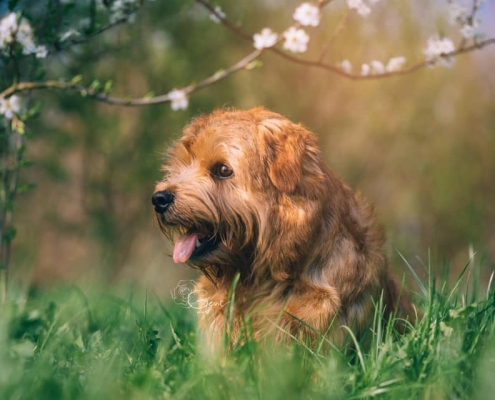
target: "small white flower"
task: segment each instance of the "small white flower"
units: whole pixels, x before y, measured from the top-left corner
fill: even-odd
[[[373,74],[382,74],[385,72],[385,68],[382,62],[376,60],[372,60],[370,64],[371,64],[371,70]]]
[[[20,100],[18,96],[14,95],[10,96],[12,97],[6,98],[1,98],[0,101],[0,115],[4,115],[6,119],[12,119],[14,114],[18,113],[20,110]]]
[[[0,20],[0,50],[13,42],[15,33],[18,27],[17,22],[17,17],[15,13],[10,13]]]
[[[23,45],[25,41],[26,42],[29,42],[33,40],[32,35],[32,29],[29,23],[26,19],[23,18],[20,23],[16,33],[16,41]]]
[[[296,29],[295,27],[291,27],[286,31],[284,33],[285,41],[283,47],[288,50],[294,52],[305,52],[307,49],[307,45],[309,41],[309,35],[302,29]]]
[[[385,68],[387,72],[392,72],[400,70],[402,68],[406,61],[405,57],[399,56],[401,57],[395,57],[390,59],[387,64]]]
[[[350,9],[355,9],[358,13],[360,15],[365,17],[366,16],[370,14],[371,10],[369,6],[365,4],[366,3],[362,0],[347,0],[347,4]]]
[[[465,24],[460,30],[460,32],[464,38],[469,39],[473,37],[474,37],[475,33],[476,32],[474,27],[473,26],[469,24]]]
[[[297,7],[293,15],[293,19],[299,23],[304,26],[318,26],[320,19],[320,11],[319,7],[313,4],[306,2]]]
[[[349,60],[345,59],[347,60],[343,60],[340,64],[341,69],[345,72],[347,73],[351,73],[352,69],[352,65]]]
[[[36,52],[36,47],[34,42],[32,29],[28,21],[23,18],[20,22],[18,29],[16,33],[16,40],[23,48],[23,54],[31,54]]]
[[[136,4],[136,0],[114,0],[111,5],[110,10],[111,14],[110,18],[110,22],[113,23],[124,20],[130,22],[134,22],[134,14],[132,14],[132,11],[135,10]]]
[[[472,38],[478,34],[478,29],[481,23],[481,19],[474,19],[471,23],[467,23],[461,27],[460,32],[464,38],[468,39]]]
[[[36,49],[35,54],[37,58],[44,58],[47,56],[48,52],[46,46],[40,45],[41,46],[37,46]]]
[[[448,11],[449,19],[450,24],[454,25],[455,24],[464,24],[468,16],[468,12],[466,8],[456,3],[452,3],[449,7]]]
[[[28,39],[27,39],[22,43],[23,49],[22,53],[25,55],[33,54],[37,52],[36,51],[37,48],[35,44],[32,40]]]
[[[11,12],[0,20],[0,30],[1,32],[8,31],[13,32],[17,30],[17,25],[18,27],[17,20],[17,16],[15,13]]]
[[[71,29],[61,35],[59,41],[61,42],[65,41],[70,38],[78,36],[80,36],[80,34],[77,30],[73,29]]]
[[[453,62],[453,57],[446,57],[446,55],[454,51],[455,49],[454,43],[450,39],[446,38],[441,39],[436,35],[429,38],[426,46],[423,52],[426,61],[434,65],[438,64],[444,66],[451,66]]]
[[[263,49],[264,48],[268,48],[273,46],[276,44],[278,37],[277,33],[273,32],[270,28],[265,28],[263,29],[262,29],[261,33],[255,34],[253,37],[254,43],[254,47],[259,50]]]
[[[183,110],[187,109],[188,105],[188,99],[186,93],[182,90],[175,89],[168,93],[168,96],[171,102],[171,106],[172,110],[176,111],[180,109],[184,109]]]
[[[370,72],[370,67],[369,65],[365,63],[366,64],[362,64],[361,69],[361,75],[364,76],[368,76]]]
[[[223,11],[220,6],[216,6],[214,9],[216,14],[212,13],[210,15],[210,20],[211,20],[215,23],[219,24],[224,18],[225,20],[226,15]]]
[[[370,14],[371,10],[370,7],[369,7],[363,3],[357,8],[357,10],[358,14],[364,17],[365,17]]]

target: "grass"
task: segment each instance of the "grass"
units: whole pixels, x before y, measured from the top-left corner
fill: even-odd
[[[370,348],[366,352],[357,344],[354,351],[345,353],[334,350],[309,349],[302,343],[295,342],[285,347],[268,346],[247,340],[220,357],[209,357],[195,338],[195,317],[194,311],[172,303],[164,303],[156,296],[130,294],[126,296],[75,287],[68,287],[34,293],[24,302],[19,296],[2,306],[0,316],[0,399],[197,399],[436,399],[493,398],[495,383],[493,376],[495,364],[495,291],[492,285],[475,291],[472,284],[466,285],[471,268],[467,266],[450,289],[446,284],[437,285],[434,279],[420,287],[419,302],[425,314],[423,320],[408,333],[396,338],[390,326],[381,328],[378,310]]]

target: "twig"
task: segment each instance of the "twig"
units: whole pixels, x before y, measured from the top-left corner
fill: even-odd
[[[136,3],[135,8],[129,11],[126,16],[108,24],[97,30],[90,33],[79,39],[71,39],[66,42],[66,44],[62,45],[58,42],[53,45],[57,51],[63,51],[68,49],[73,46],[82,44],[86,43],[95,37],[117,26],[127,22],[129,17],[134,14],[139,10],[142,5],[141,3]]]
[[[44,89],[53,89],[70,90],[78,92],[82,96],[87,96],[106,103],[114,105],[131,106],[138,106],[158,104],[171,101],[168,94],[153,97],[133,98],[122,98],[110,96],[96,90],[76,83],[57,80],[49,80],[51,81],[33,82],[24,82],[13,85],[0,93],[0,98],[6,98],[16,93],[24,91]],[[219,81],[244,68],[261,54],[263,50],[255,50],[232,66],[224,70],[220,71],[201,81],[196,84],[192,84],[182,89],[186,94],[190,94]]]
[[[323,60],[331,46],[332,43],[344,28],[348,18],[349,12],[349,10],[346,10],[342,16],[340,20],[335,29],[330,37],[327,41],[326,45],[324,46],[318,59],[319,62],[323,61]]]

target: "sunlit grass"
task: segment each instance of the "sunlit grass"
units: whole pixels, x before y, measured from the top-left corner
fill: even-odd
[[[314,349],[295,340],[288,346],[275,346],[254,342],[247,325],[243,341],[213,358],[195,334],[195,316],[192,310],[175,304],[163,303],[156,295],[144,294],[114,295],[104,291],[66,287],[31,295],[26,303],[18,301],[20,297],[11,293],[11,301],[3,305],[0,320],[0,399],[154,399],[166,398],[231,399],[265,399],[412,398],[489,398],[494,386],[492,376],[495,354],[494,322],[495,310],[495,291],[491,282],[476,293],[466,290],[465,280],[471,271],[469,262],[450,288],[430,277],[429,282],[419,284],[421,291],[416,300],[424,314],[423,319],[406,334],[398,337],[391,323],[383,326],[381,303],[377,304],[374,325],[366,346],[352,340],[346,350],[337,350],[322,342]]]

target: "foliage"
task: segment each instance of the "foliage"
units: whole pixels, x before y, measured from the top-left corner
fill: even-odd
[[[484,293],[476,293],[467,288],[462,273],[452,288],[436,287],[433,277],[426,286],[420,285],[422,291],[418,298],[424,311],[424,318],[405,335],[397,337],[390,326],[382,327],[377,313],[370,347],[368,351],[356,344],[346,351],[307,348],[304,343],[291,342],[286,346],[273,346],[247,339],[222,354],[212,355],[195,334],[195,318],[191,310],[164,303],[155,296],[138,296],[131,292],[126,296],[68,287],[57,291],[32,293],[26,304],[12,302],[4,304],[0,321],[0,397],[11,399],[36,399],[171,398],[225,399],[344,398],[462,398],[486,398],[493,388],[492,375],[495,346],[495,291],[492,284]]]

